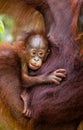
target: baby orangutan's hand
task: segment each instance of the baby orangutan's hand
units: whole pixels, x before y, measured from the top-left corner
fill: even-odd
[[[48,77],[49,82],[53,82],[57,84],[61,84],[59,83],[63,80],[61,79],[66,77],[66,70],[64,69],[57,69],[57,70],[49,74]]]

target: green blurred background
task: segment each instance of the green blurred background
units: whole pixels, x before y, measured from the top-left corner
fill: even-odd
[[[14,19],[11,17],[7,15],[1,14],[0,17],[0,42],[5,41],[7,41],[11,43],[13,40],[14,42],[15,37],[14,39],[13,33]]]

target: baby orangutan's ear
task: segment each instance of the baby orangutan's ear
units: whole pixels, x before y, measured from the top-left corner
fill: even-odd
[[[47,54],[48,56],[50,53],[50,49],[48,49]]]
[[[44,58],[44,62],[45,62],[47,58],[50,53],[50,49],[48,49],[46,54]]]

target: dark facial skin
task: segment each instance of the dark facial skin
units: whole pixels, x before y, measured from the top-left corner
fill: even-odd
[[[22,76],[23,82],[26,87],[26,89],[24,89],[22,95],[21,93],[21,97],[22,99],[24,104],[24,108],[23,112],[26,116],[30,117],[31,115],[31,111],[29,107],[28,108],[28,103],[30,99],[30,98],[27,91],[28,87],[34,87],[32,86],[40,84],[44,83],[53,82],[57,84],[59,84],[61,81],[64,76],[65,78],[65,69],[58,69],[53,72],[52,72],[49,74],[48,75],[44,74],[36,76],[29,76],[28,71],[29,68],[34,71],[34,70],[38,70],[42,65],[45,61],[49,52],[48,46],[48,42],[44,37],[40,35],[36,35],[34,36],[32,35],[29,39],[28,37],[28,41],[25,48],[25,54],[23,58],[22,59]]]

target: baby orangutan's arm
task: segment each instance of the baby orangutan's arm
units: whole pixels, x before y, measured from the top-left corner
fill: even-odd
[[[66,70],[64,69],[57,69],[57,70],[49,74],[44,74],[37,76],[30,76],[26,74],[23,74],[23,82],[25,87],[30,87],[37,84],[38,86],[38,84],[47,83],[51,83],[60,84],[60,83],[62,79],[62,78],[66,77],[66,72],[65,74]]]

